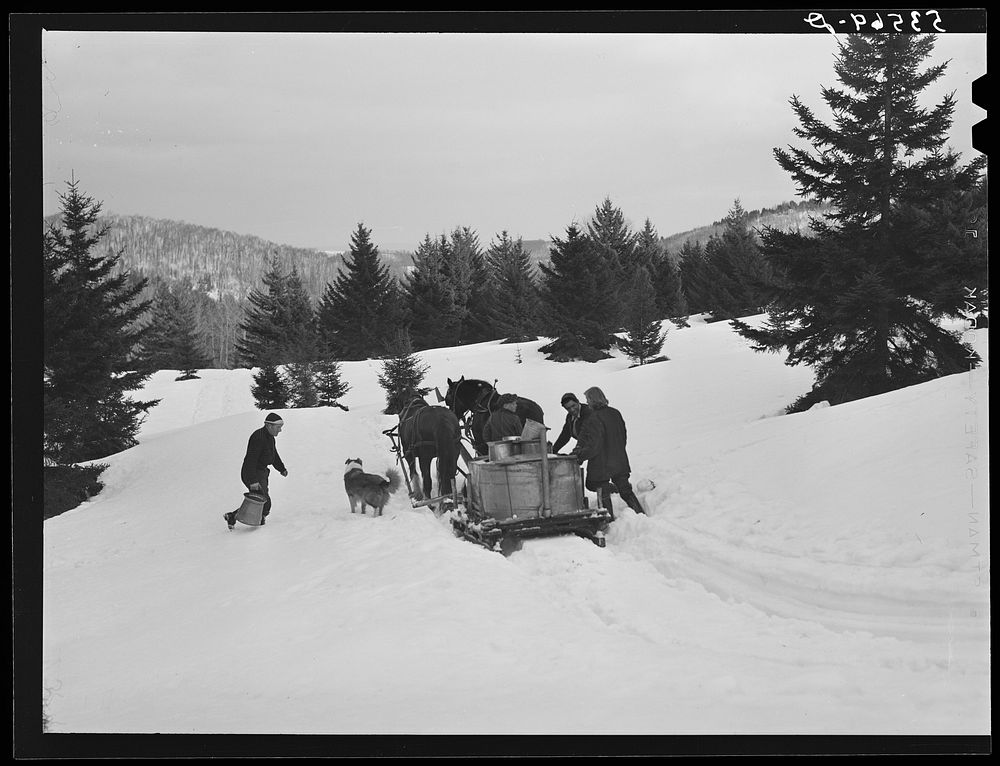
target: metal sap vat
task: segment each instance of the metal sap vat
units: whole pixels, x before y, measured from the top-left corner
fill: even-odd
[[[526,519],[544,517],[545,495],[548,495],[549,516],[556,516],[579,512],[585,509],[583,480],[578,462],[574,456],[552,455],[542,455],[542,445],[535,441],[533,454],[520,454],[497,460],[478,459],[470,465],[470,501],[474,510],[481,514],[501,521],[509,519]],[[491,458],[494,444],[512,444],[516,441],[490,442]],[[547,470],[548,484],[543,483],[543,463]]]
[[[524,439],[520,437],[509,437],[502,440],[488,442],[488,453],[490,461],[498,461],[525,455],[533,455],[540,456],[542,451],[542,444],[536,439]]]

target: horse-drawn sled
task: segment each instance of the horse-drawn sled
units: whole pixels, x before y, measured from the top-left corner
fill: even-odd
[[[575,457],[549,454],[544,434],[536,439],[509,437],[501,441],[489,442],[489,456],[472,460],[466,485],[465,502],[456,506],[451,520],[455,531],[464,538],[507,555],[520,547],[522,539],[572,533],[589,538],[602,548],[605,544],[604,532],[612,519],[611,513],[602,507],[590,508],[584,490],[582,471]]]
[[[392,442],[392,447],[403,470],[414,507],[432,506],[440,513],[448,513],[456,535],[506,555],[518,549],[525,538],[570,534],[584,536],[603,548],[605,531],[613,516],[601,506],[590,507],[584,491],[583,471],[574,456],[550,454],[544,428],[535,437],[508,437],[498,441],[483,442],[480,434],[473,435],[469,428],[472,410],[457,415],[453,397],[448,406],[431,406],[417,396],[399,414],[399,425],[384,432]],[[431,459],[437,457],[439,496],[430,497],[432,484]],[[477,456],[473,458],[462,439],[464,421],[466,438]],[[459,491],[455,475],[460,472],[465,476],[464,486]],[[416,477],[416,464],[419,459],[423,487]]]

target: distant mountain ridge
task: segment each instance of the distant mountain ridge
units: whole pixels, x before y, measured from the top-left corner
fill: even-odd
[[[345,253],[277,244],[254,235],[240,234],[173,220],[109,213],[101,216],[100,222],[110,227],[102,243],[106,253],[120,253],[122,268],[141,276],[152,277],[169,283],[188,280],[196,290],[215,298],[227,295],[241,302],[252,289],[261,287],[261,279],[275,255],[287,270],[296,269],[310,298],[317,301],[343,268]],[[807,229],[810,217],[830,212],[830,206],[808,201],[790,201],[772,208],[750,211],[748,221],[751,227],[771,226],[783,230]],[[666,249],[675,256],[686,241],[705,243],[711,236],[721,233],[724,225],[721,220],[710,224],[660,238]],[[383,260],[393,277],[402,278],[412,264],[412,251],[380,250]],[[535,263],[549,260],[550,239],[522,240],[525,249]],[[46,225],[59,219],[57,214],[43,219]]]
[[[752,230],[770,227],[783,231],[808,231],[810,218],[822,216],[835,210],[832,205],[808,200],[784,202],[772,208],[748,211],[747,223]],[[724,221],[720,220],[708,225],[660,238],[669,252],[676,255],[687,241],[704,245],[713,236],[721,234],[725,227]]]
[[[166,219],[109,213],[100,216],[98,223],[109,227],[108,233],[100,244],[103,253],[120,253],[120,267],[138,275],[153,277],[169,282],[188,280],[199,290],[216,298],[226,294],[242,301],[253,288],[261,287],[261,278],[269,267],[272,257],[276,257],[286,270],[296,269],[310,298],[319,300],[327,284],[334,281],[343,267],[344,254],[278,244],[253,235],[242,234]],[[391,272],[399,277],[410,261],[409,253],[389,252],[382,254]],[[58,220],[58,214],[44,218],[45,226]]]
[[[785,202],[771,208],[748,211],[748,224],[751,229],[770,227],[783,231],[808,231],[810,218],[822,216],[835,210],[832,205],[806,200]],[[709,224],[666,236],[661,236],[660,240],[666,251],[676,258],[686,241],[705,245],[712,236],[720,235],[726,226],[722,219]],[[540,261],[548,261],[552,241],[548,239],[523,240],[525,249],[536,263]]]

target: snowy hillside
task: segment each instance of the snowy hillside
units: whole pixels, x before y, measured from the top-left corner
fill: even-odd
[[[447,521],[395,494],[383,517],[351,515],[341,479],[345,459],[361,456],[368,471],[383,472],[392,462],[376,362],[343,363],[349,413],[333,408],[286,410],[278,446],[290,475],[272,475],[273,510],[266,527],[228,530],[221,516],[241,500],[240,466],[248,435],[263,421],[250,396],[250,371],[205,370],[200,380],[177,382],[168,370],[154,375],[143,395],[163,398],[144,425],[137,447],[106,459],[105,491],[79,508],[44,522],[43,687],[51,732],[370,734],[990,734],[988,446],[988,367],[863,401],[784,417],[782,408],[811,387],[810,371],[785,367],[779,356],[756,354],[726,324],[695,324],[670,331],[663,351],[671,361],[632,369],[621,356],[595,364],[546,362],[534,342],[517,347],[493,343],[424,352],[428,384],[444,391],[448,377],[478,377],[540,402],[553,429],[561,427],[560,394],[599,385],[628,422],[633,483],[649,478],[656,488],[640,495],[650,515],[636,515],[618,499],[606,549],[572,536],[529,541],[508,559],[454,537]],[[966,336],[989,364],[987,330]]]

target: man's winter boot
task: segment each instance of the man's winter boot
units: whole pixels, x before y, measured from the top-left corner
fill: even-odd
[[[637,513],[642,514],[646,513],[636,495],[630,492],[627,496],[623,496],[629,507]]]
[[[226,520],[227,524],[229,530],[233,530],[235,526],[235,510],[234,512],[224,513],[224,519]]]
[[[611,498],[610,487],[602,487],[600,490],[601,505],[611,514],[611,520],[614,520],[613,506]]]
[[[618,487],[620,496],[633,511],[640,514],[646,514],[630,483],[626,481],[622,485]]]

